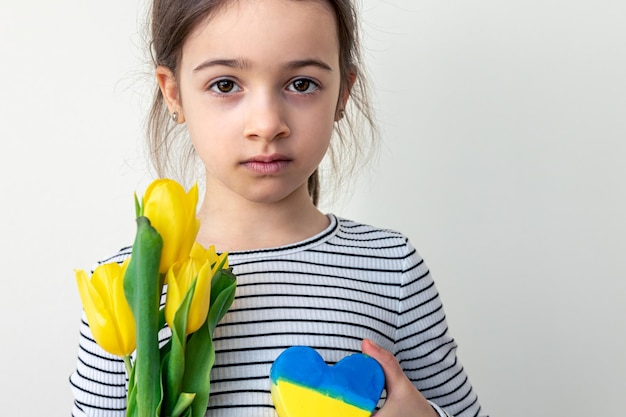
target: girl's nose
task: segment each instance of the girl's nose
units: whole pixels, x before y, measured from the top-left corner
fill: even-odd
[[[279,98],[268,95],[261,95],[251,99],[247,111],[244,130],[245,137],[250,139],[270,141],[280,138],[288,137],[291,133],[286,119],[286,108]]]

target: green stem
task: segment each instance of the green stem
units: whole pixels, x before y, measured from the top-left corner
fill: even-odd
[[[123,357],[124,362],[126,370],[127,376],[130,377],[132,370],[132,366],[131,359],[130,355],[128,355]]]

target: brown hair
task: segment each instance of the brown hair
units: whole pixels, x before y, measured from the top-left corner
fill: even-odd
[[[342,90],[349,85],[351,74],[356,73],[356,80],[351,89],[345,117],[335,124],[336,140],[331,141],[330,154],[331,167],[337,183],[346,181],[345,174],[351,175],[360,166],[359,161],[371,155],[376,138],[376,130],[368,97],[368,90],[364,75],[361,69],[362,63],[355,7],[350,0],[321,0],[327,2],[332,8],[335,14],[339,44],[339,55]],[[153,66],[166,66],[176,75],[184,41],[198,24],[235,0],[153,0],[150,23],[150,48]],[[148,151],[157,175],[161,177],[171,175],[182,181],[186,180],[191,170],[195,152],[183,129],[171,120],[166,104],[157,84],[147,122]],[[308,181],[309,193],[314,203],[318,203],[320,188],[319,174],[317,169]]]

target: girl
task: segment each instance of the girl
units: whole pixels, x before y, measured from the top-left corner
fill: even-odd
[[[349,104],[370,121],[358,64],[359,56],[354,8],[349,0],[191,0],[186,1],[154,0],[152,11],[152,46],[158,86],[149,121],[152,151],[158,172],[173,165],[175,130],[183,125],[204,168],[206,192],[199,214],[202,224],[197,241],[227,252],[239,281],[235,302],[215,333],[217,357],[213,373],[208,417],[276,416],[270,397],[269,368],[276,357],[290,345],[311,345],[331,364],[359,350],[380,361],[386,376],[386,399],[377,417],[478,416],[482,410],[456,354],[456,344],[448,333],[442,306],[427,267],[404,236],[323,213],[316,206],[319,191],[318,168],[328,150],[335,128],[340,134],[333,141],[346,142],[340,126],[355,127],[345,110]],[[74,394],[73,416],[123,416],[126,403],[124,363],[99,350],[83,320],[77,369],[71,376]],[[130,254],[127,248],[105,262],[119,262]],[[353,160],[340,165],[354,166]]]

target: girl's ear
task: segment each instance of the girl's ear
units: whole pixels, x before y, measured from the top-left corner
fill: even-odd
[[[178,85],[175,77],[172,71],[168,67],[162,66],[158,66],[155,71],[155,74],[162,94],[164,98],[169,111],[176,123],[182,123],[185,121]]]
[[[350,97],[351,90],[357,78],[357,71],[355,67],[351,67],[348,74],[347,79],[347,83],[343,86],[337,107],[335,120],[337,121],[341,119],[344,114],[344,110]]]

